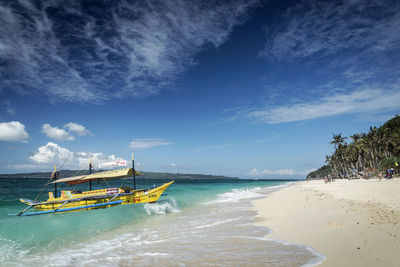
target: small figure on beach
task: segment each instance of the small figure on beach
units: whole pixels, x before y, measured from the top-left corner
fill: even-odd
[[[385,178],[390,179],[392,179],[392,170],[391,169],[387,169],[386,171]]]
[[[324,182],[327,183],[328,181],[328,177],[326,175],[324,178]]]

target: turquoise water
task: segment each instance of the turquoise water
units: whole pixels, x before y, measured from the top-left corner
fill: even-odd
[[[60,214],[20,217],[8,215],[17,213],[27,206],[19,202],[20,197],[33,199],[39,194],[47,180],[43,179],[0,179],[0,265],[42,265],[69,266],[73,265],[94,266],[130,265],[141,264],[149,265],[161,262],[166,265],[194,265],[204,263],[204,253],[214,253],[213,248],[219,247],[218,257],[208,257],[208,265],[234,263],[239,265],[245,257],[257,258],[260,264],[264,264],[267,256],[274,262],[288,263],[292,266],[307,264],[318,258],[309,248],[269,241],[263,237],[271,231],[267,228],[253,226],[255,211],[251,210],[251,200],[263,197],[276,188],[285,184],[281,182],[246,180],[178,180],[165,191],[166,195],[154,204],[144,204],[126,205],[111,208]],[[138,188],[146,188],[166,182],[165,180],[138,180]],[[116,187],[121,186],[121,181],[113,181],[109,186]],[[79,185],[73,187],[86,190],[87,185]],[[104,188],[104,184],[94,184],[95,188]],[[45,199],[50,188],[41,195]],[[124,185],[130,185],[131,181],[127,180]],[[274,258],[282,258],[283,254],[286,258],[279,260]],[[278,267],[288,265],[274,264]],[[235,259],[239,252],[240,257]],[[268,253],[264,251],[268,247]],[[233,243],[237,244],[232,248]]]

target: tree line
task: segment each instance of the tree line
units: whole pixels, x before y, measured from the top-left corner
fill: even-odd
[[[330,143],[334,148],[333,154],[326,156],[326,165],[315,172],[309,174],[306,178],[322,177],[328,173],[333,177],[339,178],[345,176],[350,177],[359,175],[366,172],[383,171],[390,168],[393,168],[399,171],[400,159],[400,116],[397,115],[385,123],[380,127],[370,127],[369,133],[356,133],[348,137],[342,136],[342,133],[334,134]]]

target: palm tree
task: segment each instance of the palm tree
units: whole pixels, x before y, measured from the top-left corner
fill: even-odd
[[[347,158],[347,145],[345,142],[346,137],[343,137],[341,133],[338,134],[333,134],[332,141],[329,143],[334,145],[335,151],[336,156],[337,154],[337,159],[339,159],[342,161],[338,162],[340,173],[341,174],[350,172],[346,161],[345,158]]]
[[[357,171],[358,173],[360,170],[360,148],[361,144],[360,143],[361,135],[359,134],[354,134],[349,137],[353,140],[351,141],[353,141],[351,145],[352,145],[353,150],[355,153],[355,157],[356,163],[355,163]]]
[[[334,133],[332,138],[333,140],[329,143],[334,145],[335,150],[337,149],[339,145],[343,145],[346,138],[347,137],[342,137],[341,133],[340,133],[336,135]]]

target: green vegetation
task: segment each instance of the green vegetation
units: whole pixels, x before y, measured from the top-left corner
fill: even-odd
[[[212,175],[194,174],[167,173],[147,172],[141,172],[142,175],[137,178],[142,179],[240,179],[236,177],[216,176]],[[0,174],[0,178],[50,178],[52,172],[37,172],[35,173],[30,173],[8,174]],[[88,174],[88,170],[61,170],[59,178],[82,175]],[[103,170],[98,170],[101,171]],[[92,171],[95,172],[97,171]]]
[[[307,179],[315,179],[322,178],[329,175],[331,171],[331,168],[327,165],[325,165],[323,166],[317,170],[312,172],[307,175]]]
[[[350,177],[358,177],[365,172],[382,171],[389,168],[394,168],[398,174],[400,167],[395,165],[396,161],[400,166],[400,115],[395,116],[380,127],[370,127],[369,133],[354,134],[350,136],[351,143],[345,143],[347,137],[342,137],[341,133],[333,135],[333,140],[329,143],[334,146],[335,152],[330,156],[326,156],[326,162],[330,169],[330,174],[334,177],[339,178],[343,175]],[[316,171],[322,178],[322,168]],[[314,172],[308,175],[307,178],[311,178],[315,176]]]

